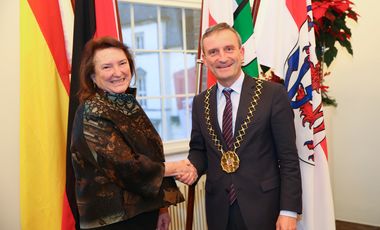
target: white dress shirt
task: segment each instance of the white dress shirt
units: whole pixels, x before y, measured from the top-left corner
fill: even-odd
[[[232,111],[232,128],[233,134],[234,136],[235,127],[237,112],[239,105],[242,87],[243,82],[244,78],[244,73],[242,72],[238,79],[232,84],[229,88],[233,90],[231,93]],[[222,127],[223,114],[226,103],[226,99],[223,93],[223,91],[226,87],[222,86],[218,81],[217,83],[217,112],[218,122],[222,132],[223,132]]]

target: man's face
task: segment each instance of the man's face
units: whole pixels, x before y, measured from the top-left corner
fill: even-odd
[[[219,82],[223,85],[228,86],[232,85],[235,80],[238,79],[241,73],[241,67],[244,57],[244,49],[239,46],[238,38],[232,31],[226,30],[222,30],[211,34],[203,40],[203,59],[207,68],[213,73]]]

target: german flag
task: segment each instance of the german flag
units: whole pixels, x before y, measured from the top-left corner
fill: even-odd
[[[20,8],[20,105],[20,186],[21,220],[22,229],[34,230],[44,230],[61,229],[62,203],[64,197],[66,165],[66,139],[67,125],[69,81],[70,66],[67,56],[65,42],[64,29],[61,16],[61,11],[58,0],[20,0]]]
[[[76,212],[74,179],[69,149],[71,130],[71,123],[78,103],[76,97],[79,83],[77,71],[78,72],[81,51],[85,43],[94,36],[111,36],[119,38],[119,27],[117,11],[117,5],[115,0],[76,0],[75,5],[75,19],[74,40],[72,36],[73,28],[67,25],[67,21],[74,20],[73,7],[69,1],[49,0],[20,0],[20,8],[20,92],[20,185],[21,223],[22,229],[33,230],[70,230],[79,229],[79,224]],[[71,46],[73,42],[72,73],[70,82],[70,72]]]

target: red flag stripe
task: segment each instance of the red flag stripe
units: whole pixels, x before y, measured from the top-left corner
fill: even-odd
[[[207,72],[207,88],[209,88],[213,86],[215,83],[216,85],[216,78],[213,73],[209,70]],[[209,18],[208,21],[209,19],[208,27],[210,27],[217,24],[216,20],[213,18],[210,11],[208,11]]]
[[[95,10],[96,24],[96,28],[95,37],[107,36],[111,36],[117,39],[121,38],[120,37],[119,35],[118,24],[118,17],[116,11],[116,4],[114,0],[110,5],[110,2],[101,0],[95,0]]]
[[[67,59],[63,29],[60,10],[58,0],[40,1],[42,0],[28,0],[28,2],[38,23],[42,33],[44,37],[52,55],[55,63],[62,82],[66,90],[67,94],[69,94],[70,81],[69,80],[70,67]]]
[[[64,192],[63,204],[62,215],[61,230],[74,230],[76,229],[75,224],[75,220],[67,198],[66,192]]]
[[[306,2],[306,1],[291,0],[287,0],[286,3],[286,5],[294,20],[298,28],[299,31],[303,23],[307,21]]]

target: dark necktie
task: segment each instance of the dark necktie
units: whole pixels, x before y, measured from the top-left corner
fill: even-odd
[[[231,94],[233,90],[229,88],[226,88],[222,91],[225,96],[226,100],[225,110],[224,108],[222,124],[223,137],[227,145],[228,149],[228,150],[232,150],[233,146],[233,142],[232,121],[232,109]],[[229,202],[231,206],[235,201],[237,197],[236,192],[234,185],[235,184],[231,184],[228,192]]]
[[[222,91],[225,96],[226,100],[226,104],[224,109],[223,116],[222,125],[223,137],[227,145],[228,149],[228,150],[232,150],[233,145],[233,141],[232,122],[232,110],[231,93],[233,90],[229,88],[226,88]]]

